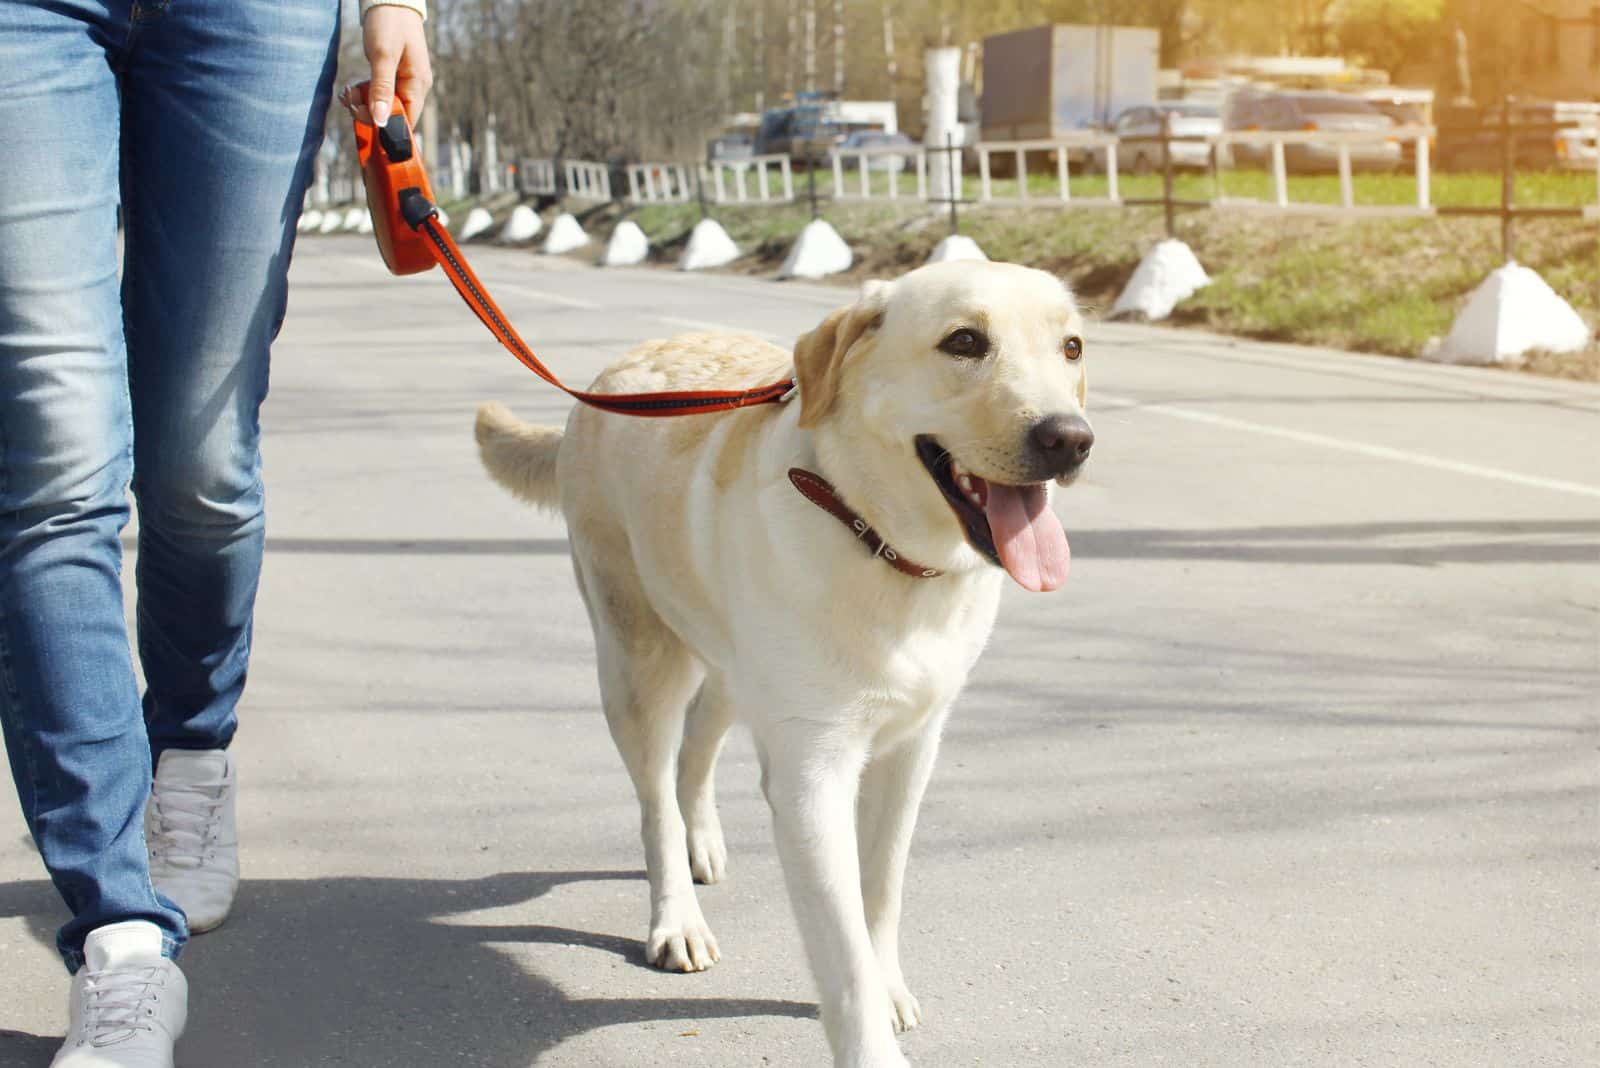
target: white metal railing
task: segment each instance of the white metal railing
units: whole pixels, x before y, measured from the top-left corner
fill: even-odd
[[[838,200],[900,199],[900,175],[909,167],[914,169],[916,180],[915,199],[928,199],[928,154],[924,146],[917,146],[850,149],[832,149],[830,155],[833,181],[832,196]],[[858,174],[853,182],[846,179],[847,162],[852,161]],[[873,182],[874,171],[883,176],[882,184]]]
[[[794,186],[791,160],[787,154],[767,154],[744,160],[717,160],[702,169],[702,178],[709,177],[712,197],[716,203],[786,203],[794,200]],[[755,197],[749,195],[747,180],[753,176],[755,184]],[[772,176],[779,182],[780,195],[773,195]]]
[[[1120,202],[1117,150],[1118,139],[1113,135],[1091,131],[1084,131],[1047,139],[1009,142],[980,142],[974,147],[979,163],[979,203],[1014,204],[1068,204],[1072,203],[1115,204]],[[1104,155],[1107,180],[1107,196],[1098,198],[1074,198],[1070,190],[1071,168],[1070,158],[1074,151],[1090,154],[1098,151]],[[1033,197],[1029,188],[1027,163],[1029,154],[1048,153],[1055,157],[1057,194],[1049,198]],[[1013,196],[995,196],[993,181],[993,156],[1012,156],[1017,176],[1017,194]]]
[[[1221,210],[1255,210],[1366,215],[1435,215],[1431,189],[1433,126],[1410,125],[1370,131],[1227,131],[1204,136],[1176,135],[1174,143],[1204,143],[1213,164],[1210,196],[1186,198],[1185,205],[1204,203]],[[979,143],[968,148],[977,158],[977,204],[1022,206],[1117,205],[1127,200],[1118,165],[1119,149],[1136,142],[1159,149],[1159,139],[1144,137],[1124,141],[1109,133],[1082,131],[1048,139]],[[635,204],[692,202],[702,194],[715,204],[785,204],[795,200],[795,178],[789,156],[775,153],[743,160],[721,160],[708,164],[641,163],[627,166],[628,199]],[[946,202],[931,188],[934,168],[951,166],[946,152],[915,145],[830,151],[832,199],[846,201]],[[610,167],[595,162],[521,159],[515,176],[523,194],[569,196],[603,201],[612,198]],[[1415,180],[1415,197],[1409,204],[1357,204],[1356,170],[1374,161],[1373,144],[1396,146],[1376,160],[1387,170],[1405,157]],[[1290,177],[1296,154],[1318,151],[1317,164],[1338,174],[1338,200],[1331,202],[1294,201]],[[1266,197],[1226,195],[1222,177],[1245,153],[1263,165],[1271,183]],[[344,204],[360,198],[360,185],[348,174],[323,171],[319,185],[307,194],[308,205]],[[1083,160],[1091,160],[1104,170],[1104,190],[1097,196],[1074,195],[1072,185]],[[1583,208],[1587,218],[1600,220],[1600,151],[1592,161],[1569,162],[1595,174],[1595,201]],[[1574,116],[1573,129],[1600,142],[1600,123],[1585,114]],[[998,181],[996,161],[1005,161],[1016,174],[1015,184]],[[1048,158],[1052,181],[1040,185],[1040,160]],[[970,176],[957,169],[957,196],[962,198]],[[909,189],[907,170],[915,168],[915,189]]]
[[[1225,154],[1232,162],[1234,146],[1266,146],[1273,187],[1273,199],[1267,202],[1255,198],[1213,197],[1213,207],[1267,207],[1282,210],[1359,212],[1367,214],[1427,214],[1432,212],[1430,142],[1436,131],[1433,127],[1414,125],[1374,131],[1227,131],[1207,138],[1218,158]],[[1391,144],[1398,146],[1405,142],[1414,142],[1414,168],[1416,192],[1415,206],[1355,204],[1352,149]],[[1340,185],[1339,204],[1292,202],[1289,196],[1287,149],[1296,146],[1312,149],[1334,149]]]
[[[794,201],[794,182],[791,161],[787,155],[771,154],[743,160],[719,160],[707,165],[660,163],[633,164],[628,167],[629,200],[635,204],[684,203],[697,200],[703,191],[708,201],[720,204],[788,203]]]
[[[606,164],[583,161],[564,161],[565,194],[571,197],[602,201],[611,201],[610,169]]]
[[[554,161],[547,159],[524,159],[520,161],[518,176],[520,190],[527,195],[556,195],[558,191],[556,167]]]
[[[630,164],[627,169],[629,188],[629,200],[634,203],[682,203],[695,199],[695,191],[690,177],[694,169],[687,165],[662,163]]]

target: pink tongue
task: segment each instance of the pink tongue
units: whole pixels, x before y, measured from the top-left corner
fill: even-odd
[[[1061,523],[1049,506],[1045,486],[1013,487],[990,482],[987,487],[986,514],[993,539],[1004,568],[1018,584],[1033,592],[1047,592],[1059,588],[1066,580],[1070,562],[1070,549]]]

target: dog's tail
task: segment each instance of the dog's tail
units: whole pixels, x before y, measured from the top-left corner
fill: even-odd
[[[558,507],[557,456],[563,433],[560,429],[524,423],[501,403],[492,402],[481,405],[476,416],[475,433],[483,465],[494,480],[518,498],[539,506],[553,509]]]

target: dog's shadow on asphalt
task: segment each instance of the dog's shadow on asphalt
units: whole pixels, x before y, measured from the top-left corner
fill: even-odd
[[[624,998],[573,996],[490,944],[533,943],[583,947],[617,955],[627,967],[645,968],[643,944],[637,939],[541,925],[486,926],[452,920],[453,916],[518,905],[568,883],[644,879],[640,871],[506,873],[461,881],[354,877],[300,880],[250,880],[229,923],[192,944],[181,959],[191,987],[189,1028],[179,1049],[179,1067],[351,1065],[355,1068],[425,1068],[462,1064],[523,1067],[570,1038],[611,1025],[652,1021],[749,1017],[816,1018],[815,1004],[786,1000],[700,997]],[[34,937],[53,948],[55,928],[65,917],[52,886],[42,880],[0,885],[0,917],[23,917]],[[46,1068],[62,1039],[0,1029],[0,1068]]]

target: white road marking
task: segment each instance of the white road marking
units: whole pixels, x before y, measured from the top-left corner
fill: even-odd
[[[1364,456],[1573,495],[1600,499],[1600,486],[1527,475],[1399,449],[1359,442],[1214,414],[1209,412],[1157,403],[1145,404],[1131,398],[1112,396],[1102,393],[1095,398],[1116,410],[1133,410],[1158,414],[1193,422],[1264,435]]]
[[[1293,349],[1198,333],[1184,337],[1177,328],[1128,327],[1130,334],[1107,333],[1098,343],[1119,349],[1162,349],[1164,355],[1176,355],[1279,368],[1304,373],[1347,378],[1353,374],[1367,380],[1397,384],[1421,390],[1522,401],[1538,400],[1591,411],[1600,406],[1600,385],[1473,366],[1432,363],[1371,353],[1359,354],[1319,348]],[[1162,329],[1163,336],[1153,340],[1130,331]],[[1095,323],[1095,327],[1125,328],[1125,324]]]
[[[509,283],[501,281],[486,282],[491,288],[491,297],[496,292],[509,292],[533,299],[582,310],[593,311],[600,310],[608,306],[599,302],[564,295],[518,283]],[[370,256],[339,256],[342,261],[382,273],[388,273],[381,258],[376,254]],[[422,278],[421,274],[403,278]]]
[[[564,295],[519,284],[493,283],[493,288],[502,291],[512,292],[530,298],[582,310],[594,311],[601,310],[608,306],[599,302]]]
[[[769,341],[777,342],[778,336],[767,332],[752,328],[701,320],[662,316],[658,316],[656,321],[686,329],[750,335]]]

